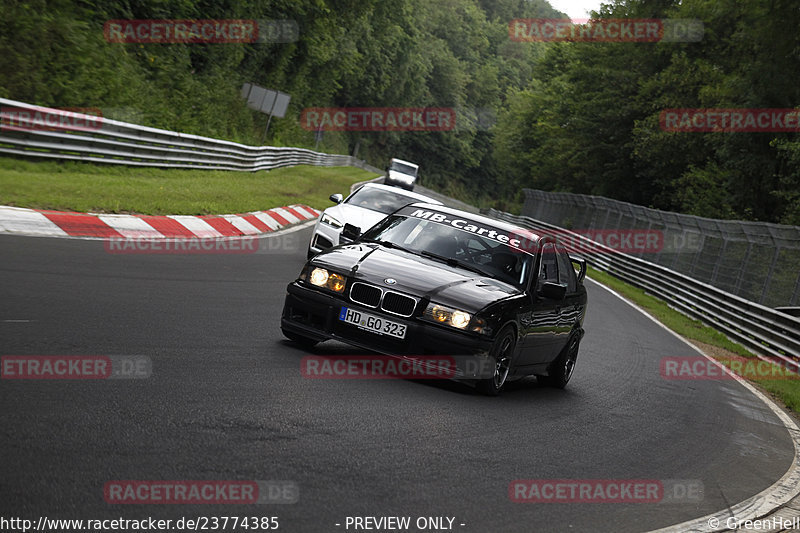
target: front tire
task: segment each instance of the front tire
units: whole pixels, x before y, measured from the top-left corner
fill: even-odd
[[[514,329],[510,326],[507,326],[500,331],[491,349],[490,355],[495,361],[494,375],[490,378],[479,381],[477,385],[478,390],[489,396],[497,396],[506,382],[511,366],[516,344],[516,337]]]

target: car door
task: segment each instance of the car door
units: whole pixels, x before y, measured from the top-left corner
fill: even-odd
[[[583,299],[581,294],[578,289],[577,277],[571,261],[567,252],[561,244],[556,246],[556,255],[558,266],[559,283],[567,287],[566,295],[560,306],[559,313],[559,328],[555,335],[557,347],[556,354],[560,353],[567,342],[574,325],[580,322],[580,317],[582,310]]]
[[[538,277],[532,282],[532,289],[529,295],[532,301],[531,311],[521,318],[521,327],[524,337],[524,349],[519,362],[520,366],[526,366],[543,365],[554,359],[560,350],[560,341],[559,332],[562,327],[561,310],[563,303],[563,299],[549,298],[540,292],[544,282],[559,283],[559,270],[558,257],[553,243],[548,243],[541,246]]]

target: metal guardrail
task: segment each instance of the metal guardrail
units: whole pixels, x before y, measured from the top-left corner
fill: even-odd
[[[521,214],[542,221],[575,230],[611,230],[636,229],[657,231],[662,235],[663,246],[659,251],[647,250],[648,260],[749,300],[771,307],[800,305],[800,273],[796,267],[800,262],[800,227],[763,222],[714,219],[654,209],[604,197],[572,193],[524,189],[525,201]]]
[[[763,358],[773,360],[795,371],[800,371],[800,318],[789,315],[747,300],[657,264],[617,251],[591,240],[584,236],[529,217],[515,215],[491,209],[486,212],[491,217],[511,222],[522,227],[546,232],[551,230],[561,236],[567,235],[581,243],[581,254],[594,267],[642,289],[660,298],[676,309],[717,329]]]
[[[148,127],[84,114],[37,106],[0,97],[0,154],[100,163],[169,168],[194,168],[253,172],[303,164],[321,166],[354,166],[378,173],[382,171],[348,155],[333,155],[300,148],[263,146],[257,147],[212,138]],[[45,117],[55,120],[59,117],[65,118],[49,127]],[[78,125],[82,122],[92,125]]]

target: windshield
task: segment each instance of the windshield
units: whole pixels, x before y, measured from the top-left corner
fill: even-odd
[[[445,261],[454,266],[459,266],[511,284],[519,288],[526,286],[533,259],[530,254],[489,238],[453,226],[419,218],[396,215],[386,219],[362,235],[362,240],[382,242],[422,255]]]
[[[387,214],[393,213],[398,209],[408,204],[420,201],[419,199],[405,195],[399,192],[389,191],[371,187],[365,187],[360,189],[345,200],[346,203]]]
[[[395,161],[390,164],[389,170],[396,171],[405,174],[416,176],[417,168],[412,166],[408,165]]]

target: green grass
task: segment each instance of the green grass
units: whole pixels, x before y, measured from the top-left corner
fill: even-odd
[[[374,178],[375,174],[352,167],[320,167],[303,165],[253,173],[245,172],[142,168],[72,162],[32,161],[0,157],[0,205],[84,212],[203,215],[240,213],[299,203],[320,209],[330,207],[329,195],[336,192],[346,194],[353,183]]]
[[[688,339],[694,340],[714,348],[710,354],[724,363],[734,357],[756,358],[754,354],[741,345],[733,341],[718,331],[669,307],[665,302],[608,274],[590,267],[588,273],[592,279],[612,289],[644,309],[673,331]],[[756,379],[750,381],[757,384],[770,395],[796,413],[800,413],[800,379]]]

